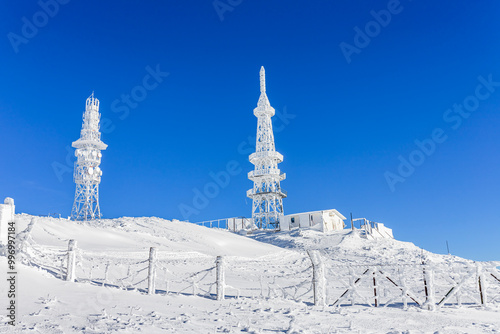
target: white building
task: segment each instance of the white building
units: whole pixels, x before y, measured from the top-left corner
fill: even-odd
[[[322,232],[337,231],[343,230],[347,225],[343,222],[346,218],[341,213],[334,209],[326,210],[299,213],[282,216],[280,222],[280,231],[288,231],[297,228],[308,228],[312,227]],[[352,219],[349,229],[356,230],[362,238],[373,239],[383,238],[394,239],[392,229],[388,228],[384,224],[371,221],[365,218]],[[250,231],[258,230],[259,228],[251,218],[239,217],[228,218],[199,222],[195,224],[211,228],[221,228],[240,233],[244,231],[246,234]]]
[[[282,223],[280,223],[280,228],[282,231],[289,230],[293,228],[302,227],[309,227],[318,226],[321,231],[328,232],[326,231],[342,230],[345,226],[344,221],[346,218],[340,213],[334,209],[326,210],[308,212],[285,215]]]

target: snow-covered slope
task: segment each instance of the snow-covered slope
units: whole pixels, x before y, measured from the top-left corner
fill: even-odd
[[[91,223],[76,223],[69,220],[16,215],[17,223],[20,241],[25,240],[23,259],[45,264],[53,259],[50,254],[64,254],[69,239],[78,240],[79,260],[85,264],[77,269],[78,282],[65,282],[56,274],[24,265],[19,267],[18,298],[19,310],[17,332],[28,333],[215,333],[219,332],[286,333],[492,333],[500,331],[500,293],[497,298],[492,294],[488,306],[468,305],[452,305],[430,312],[411,303],[405,310],[401,302],[376,308],[363,302],[352,306],[334,307],[330,304],[339,296],[337,285],[348,284],[349,277],[334,276],[347,272],[347,268],[357,274],[366,268],[378,265],[386,273],[395,268],[412,271],[423,260],[448,268],[473,265],[472,261],[451,256],[434,254],[424,251],[410,243],[389,239],[368,240],[358,231],[343,231],[324,234],[313,229],[273,233],[257,232],[247,236],[176,221],[172,222],[158,218],[122,218]],[[160,271],[156,295],[145,295],[143,287],[133,292],[126,286],[130,283],[112,279],[123,259],[143,263],[147,258],[149,247],[156,247],[166,271]],[[202,292],[204,282],[199,281],[199,290],[193,295],[191,290],[196,288],[191,272],[209,270],[218,254],[227,258],[226,284],[226,301],[215,301],[212,295]],[[311,270],[306,251],[312,249],[319,250],[326,265],[328,306],[314,307],[310,290]],[[382,299],[388,302],[391,290],[380,282],[378,288]],[[408,281],[409,288],[414,294],[422,293],[423,285]],[[109,271],[107,280],[98,280],[103,260]],[[14,332],[0,315],[0,333]],[[6,296],[6,287],[3,281],[0,286],[0,296]],[[6,267],[6,257],[0,257],[0,266]],[[210,282],[214,277],[212,269],[206,279]],[[83,267],[93,266],[93,274]],[[85,275],[91,275],[93,279],[83,279]]]
[[[435,254],[422,249],[409,242],[404,242],[394,239],[374,238],[366,238],[363,230],[347,230],[325,233],[312,229],[296,229],[291,231],[273,233],[259,232],[253,233],[248,237],[261,242],[296,251],[319,250],[331,264],[337,265],[341,264],[370,265],[368,266],[378,265],[419,264],[423,261],[429,261],[436,264],[473,264],[474,261],[450,255]]]
[[[66,219],[46,218],[37,218],[32,230],[31,235],[36,243],[43,245],[65,248],[69,239],[77,240],[79,248],[85,251],[104,252],[135,252],[147,250],[151,247],[158,247],[161,251],[176,252],[196,252],[207,255],[227,255],[251,257],[257,257],[283,251],[280,248],[259,242],[217,229],[209,229],[189,223],[177,221],[170,221],[155,217],[104,219],[97,222],[76,222]],[[24,230],[33,218],[28,215],[17,215],[18,228]]]
[[[376,308],[356,307],[336,309],[330,308],[317,308],[287,300],[279,299],[271,300],[233,299],[217,302],[206,298],[178,295],[159,295],[151,296],[133,292],[84,284],[64,282],[45,273],[29,267],[22,267],[19,272],[19,316],[20,321],[14,330],[5,324],[5,318],[1,316],[0,333],[31,333],[54,334],[81,333],[86,334],[109,333],[329,333],[496,333],[500,330],[499,309],[450,308],[435,312],[424,311],[413,307],[406,311],[396,308]],[[0,257],[0,266],[5,268],[6,262],[4,257]],[[2,286],[1,296],[5,296],[5,290]]]

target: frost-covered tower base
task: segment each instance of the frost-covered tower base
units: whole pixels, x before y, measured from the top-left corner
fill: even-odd
[[[76,148],[75,153],[77,160],[74,167],[74,181],[76,184],[75,198],[71,214],[71,219],[76,220],[88,220],[99,219],[101,216],[99,205],[99,186],[101,179],[102,172],[99,167],[102,155],[100,150],[105,150],[108,146],[101,141],[101,134],[99,130],[100,117],[99,108],[99,100],[92,94],[86,101],[86,108],[83,117],[83,122],[80,139],[72,143],[72,147]]]
[[[279,152],[275,151],[275,146],[271,118],[275,114],[275,110],[271,106],[266,94],[265,77],[265,71],[263,66],[260,71],[260,88],[261,94],[257,106],[254,110],[254,115],[258,118],[257,128],[256,151],[249,156],[250,162],[255,165],[255,169],[248,173],[248,178],[254,182],[253,189],[247,190],[247,196],[253,200],[252,209],[252,218],[253,222],[258,228],[280,230],[280,221],[284,215],[283,206],[283,199],[287,196],[280,186],[280,182],[286,178],[286,175],[281,173],[277,163],[283,162],[283,157]]]

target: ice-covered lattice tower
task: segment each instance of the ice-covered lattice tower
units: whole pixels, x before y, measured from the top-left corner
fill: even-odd
[[[99,130],[100,119],[99,106],[99,100],[92,94],[86,101],[86,108],[83,117],[83,122],[80,139],[72,143],[72,147],[76,148],[75,153],[77,160],[74,167],[74,181],[76,184],[75,198],[71,214],[72,220],[89,220],[101,218],[99,203],[99,186],[101,179],[102,172],[99,167],[102,155],[100,150],[105,150],[108,146],[101,141],[101,134]]]
[[[277,164],[283,161],[283,156],[275,150],[275,146],[271,118],[275,113],[275,109],[271,106],[266,94],[265,77],[265,71],[263,66],[260,71],[260,88],[261,94],[257,106],[254,110],[254,115],[258,118],[257,126],[256,152],[251,154],[249,157],[250,162],[255,165],[255,169],[248,173],[248,178],[254,182],[253,189],[247,190],[247,196],[253,200],[252,209],[252,220],[257,227],[263,229],[279,229],[279,223],[283,216],[283,199],[287,196],[285,191],[281,189],[280,182],[286,178],[286,174],[280,172]]]

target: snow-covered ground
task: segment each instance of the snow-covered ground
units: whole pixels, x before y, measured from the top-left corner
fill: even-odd
[[[273,233],[259,232],[244,236],[221,230],[202,227],[187,223],[156,218],[122,218],[91,223],[76,223],[69,220],[16,215],[17,230],[26,232],[18,234],[18,242],[23,244],[17,259],[31,265],[18,265],[18,323],[14,332],[2,313],[0,333],[22,332],[31,333],[216,333],[220,332],[295,333],[500,333],[500,284],[488,277],[488,303],[481,306],[476,286],[476,266],[472,261],[452,256],[428,253],[410,243],[389,239],[370,240],[363,237],[362,231],[343,231],[324,234],[313,229]],[[425,301],[421,263],[423,259],[435,273],[436,304],[453,285],[460,284],[460,292],[433,312],[420,307],[408,297],[406,308],[402,288],[422,305]],[[307,253],[311,248],[319,251],[324,262],[327,282],[327,306],[314,306],[311,288],[312,271]],[[216,302],[213,283],[215,279],[214,261],[218,255],[224,255],[226,267],[226,300]],[[64,282],[64,261],[69,238],[77,240],[77,282]],[[147,295],[147,261],[150,247],[156,247],[158,254],[156,295]],[[332,305],[349,285],[354,276],[360,278],[355,304],[343,299],[340,308]],[[376,272],[379,306],[374,308],[372,277],[362,274],[369,269]],[[7,288],[2,277],[0,288],[1,300],[6,300]],[[6,268],[6,257],[0,257],[0,267]],[[491,271],[494,264],[483,263],[483,267]]]

